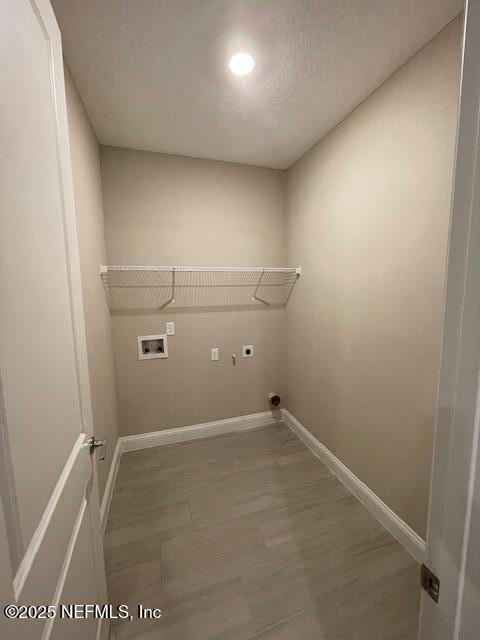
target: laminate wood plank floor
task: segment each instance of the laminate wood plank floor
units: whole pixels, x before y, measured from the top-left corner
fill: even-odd
[[[415,640],[420,596],[417,563],[284,424],[276,424],[259,429],[123,454],[121,461],[104,539],[109,593],[111,604],[127,604],[134,615],[139,605],[163,610],[160,620],[118,621],[111,629],[115,640]]]

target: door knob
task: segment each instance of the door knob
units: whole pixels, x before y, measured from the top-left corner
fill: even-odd
[[[99,440],[101,439],[96,439],[93,435],[88,441],[89,446],[90,450],[90,454],[93,455],[93,454],[97,448],[101,448],[102,450],[98,459],[103,460],[105,459],[106,451],[107,440],[105,439]]]

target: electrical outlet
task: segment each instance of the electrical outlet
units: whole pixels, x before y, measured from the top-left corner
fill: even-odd
[[[170,336],[175,335],[175,323],[172,321],[168,322],[166,322],[166,334]]]
[[[253,345],[244,345],[242,348],[242,357],[247,358],[253,357],[254,353],[254,349]]]
[[[219,359],[219,348],[211,348],[211,360],[214,361],[218,361]]]

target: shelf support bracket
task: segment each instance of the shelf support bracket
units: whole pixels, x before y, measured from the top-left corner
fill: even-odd
[[[270,303],[263,299],[257,296],[257,293],[261,283],[262,282],[265,271],[263,268],[259,279],[256,286],[252,299],[260,302],[270,307]]]
[[[171,291],[171,295],[169,299],[163,304],[159,307],[159,309],[163,309],[169,305],[175,302],[175,289],[176,275],[176,271],[175,267],[172,267],[172,278]]]

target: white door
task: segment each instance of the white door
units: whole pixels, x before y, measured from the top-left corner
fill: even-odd
[[[438,604],[423,592],[422,599],[420,633],[421,640],[477,640],[480,636],[480,472],[479,439],[480,399],[479,392],[480,370],[480,143],[479,135],[480,95],[480,0],[468,0],[466,12],[462,81],[447,276],[446,304],[431,494],[427,540],[426,566],[440,579]]]
[[[92,618],[73,620],[54,618],[31,620],[6,620],[4,605],[56,605],[60,603],[94,604],[107,602],[95,472],[87,441],[92,425],[73,194],[67,124],[60,34],[49,0],[0,0],[0,451],[0,594],[2,598],[0,617],[0,638],[12,639],[93,640],[108,635],[108,625]]]

